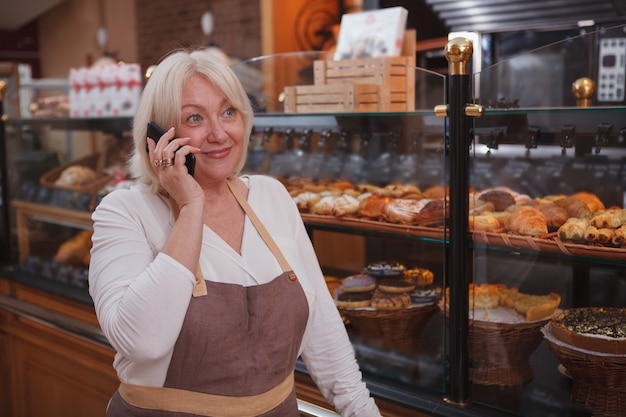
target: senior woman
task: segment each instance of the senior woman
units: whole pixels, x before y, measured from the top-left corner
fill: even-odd
[[[342,416],[381,416],[362,379],[346,330],[328,291],[312,245],[294,202],[280,182],[268,176],[239,174],[244,164],[254,115],[244,89],[230,68],[205,50],[178,50],[170,54],[158,65],[146,85],[134,121],[133,133],[135,149],[128,165],[137,183],[130,189],[113,191],[104,198],[93,213],[94,229],[89,281],[90,291],[103,332],[117,353],[113,365],[122,383],[108,405],[107,416],[224,416],[243,417],[298,416],[293,374],[296,359],[301,356],[318,388]],[[151,121],[168,128],[160,138],[147,138],[147,124]],[[191,153],[196,158],[193,177],[185,163]]]

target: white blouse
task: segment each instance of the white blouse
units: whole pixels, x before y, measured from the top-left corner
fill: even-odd
[[[114,366],[121,381],[132,384],[152,386],[163,386],[175,343],[182,325],[195,281],[194,275],[174,259],[160,251],[175,221],[168,203],[163,197],[147,191],[145,186],[137,185],[129,190],[117,190],[107,195],[93,212],[94,228],[89,277],[89,289],[103,332],[116,351]],[[364,384],[342,321],[325,284],[314,250],[296,206],[284,187],[274,178],[256,175],[241,177],[249,188],[248,201],[283,253],[302,285],[309,305],[309,316],[300,352],[311,376],[327,399],[344,416],[380,416],[379,412]],[[204,226],[200,263],[202,274],[206,280],[250,286],[269,282],[283,272],[279,264],[246,215],[240,255],[210,229]]]

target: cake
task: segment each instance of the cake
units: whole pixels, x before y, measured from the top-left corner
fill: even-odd
[[[610,308],[588,307],[586,308],[572,308],[559,313],[552,318],[550,325],[554,337],[560,341],[579,348],[602,353],[618,355],[626,354],[626,308]]]

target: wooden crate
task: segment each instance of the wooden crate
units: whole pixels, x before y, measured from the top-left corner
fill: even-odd
[[[292,86],[285,87],[285,99],[284,103],[285,113],[335,113],[358,112],[372,112],[379,111],[379,97],[378,86],[373,84],[359,84],[345,83],[341,85],[314,85]]]
[[[411,111],[414,107],[414,100],[405,92],[394,92],[386,85],[346,83],[323,85],[310,85],[285,87],[284,113],[339,113],[362,112],[394,112]]]
[[[347,83],[364,84],[375,84],[381,86],[381,94],[384,96],[380,103],[394,103],[394,109],[381,109],[381,111],[414,111],[415,103],[415,57],[401,56],[399,57],[369,58],[332,61],[334,60],[318,60],[314,62],[314,85],[331,85]],[[404,108],[397,108],[400,102],[405,102]]]

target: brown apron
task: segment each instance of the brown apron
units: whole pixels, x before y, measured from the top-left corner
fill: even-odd
[[[279,260],[284,272],[269,283],[246,287],[240,285],[201,280],[200,285],[206,284],[206,295],[192,298],[172,356],[163,388],[134,386],[122,384],[111,400],[106,417],[136,416],[140,417],[229,416],[284,417],[299,417],[293,379],[293,371],[308,317],[308,304],[303,290],[277,247],[244,198],[229,184],[231,190],[260,234]]]

